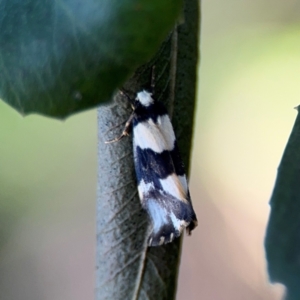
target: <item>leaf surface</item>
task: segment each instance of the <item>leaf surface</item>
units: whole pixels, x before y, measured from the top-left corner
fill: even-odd
[[[132,136],[126,137],[114,144],[104,144],[104,140],[109,140],[120,135],[131,112],[130,106],[121,95],[116,95],[113,104],[99,108],[98,113],[99,146],[98,151],[99,167],[97,217],[97,279],[96,300],[112,299],[119,300],[123,299],[138,300],[168,300],[176,298],[177,279],[180,259],[182,239],[177,239],[171,243],[163,246],[148,248],[146,244],[148,236],[149,224],[146,213],[142,210],[137,190],[132,152]],[[174,30],[172,37],[163,44],[158,53],[150,63],[138,69],[133,77],[125,85],[125,89],[133,95],[149,83],[151,66],[155,65],[156,74],[155,87],[155,98],[165,104],[173,118],[172,120],[184,163],[188,172],[196,92],[196,77],[198,53],[198,32],[199,4],[198,0],[186,0],[184,13],[185,21]]]
[[[135,69],[139,65],[151,57],[174,25],[180,11],[182,0],[83,0],[3,0],[0,4],[0,98],[23,114],[36,113],[58,118],[64,118],[71,114],[94,107],[109,99],[112,94]]]

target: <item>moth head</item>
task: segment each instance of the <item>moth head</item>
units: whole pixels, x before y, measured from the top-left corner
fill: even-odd
[[[143,106],[147,107],[154,103],[154,99],[150,96],[152,96],[152,93],[150,93],[145,90],[142,91],[138,93],[137,94],[136,101],[137,101]]]

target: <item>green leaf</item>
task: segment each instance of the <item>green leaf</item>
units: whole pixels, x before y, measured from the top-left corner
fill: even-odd
[[[180,259],[182,237],[169,244],[157,247],[147,247],[149,224],[147,214],[142,209],[138,195],[132,150],[132,137],[126,137],[115,143],[107,144],[103,142],[118,136],[122,131],[125,123],[132,111],[128,102],[118,93],[111,105],[100,107],[98,111],[98,173],[97,230],[97,251],[96,300],[112,299],[153,300],[170,300],[176,298],[177,279]],[[174,116],[173,121],[175,132],[185,165],[188,169],[190,155],[196,92],[196,77],[198,53],[199,21],[199,0],[185,0],[184,13],[184,22],[175,28],[171,38],[164,43],[159,52],[150,63],[140,68],[125,85],[126,91],[133,94],[148,83],[151,75],[151,66],[155,63],[155,94],[158,100],[165,104],[170,114]]]
[[[0,4],[0,98],[23,114],[38,113],[57,118],[63,118],[71,114],[94,107],[109,99],[114,91],[140,64],[145,62],[153,55],[176,21],[182,5],[182,0],[80,0],[62,0],[58,1],[46,0],[3,0]]]
[[[300,299],[300,204],[300,115],[299,112],[289,139],[280,164],[274,189],[270,202],[271,208],[271,212],[268,224],[265,242],[265,246],[268,266],[268,270],[271,281],[281,283],[285,285],[287,290],[285,299],[294,300]]]

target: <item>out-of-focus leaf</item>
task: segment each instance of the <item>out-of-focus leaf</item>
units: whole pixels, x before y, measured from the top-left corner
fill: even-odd
[[[147,60],[157,49],[174,24],[181,8],[181,0],[72,0],[2,0],[0,6],[0,98],[18,110],[21,114],[38,113],[58,118],[63,118],[73,113],[93,107],[110,98],[112,93],[135,69],[139,65]]]
[[[274,189],[270,202],[271,208],[271,212],[268,224],[265,241],[265,246],[268,266],[268,270],[271,281],[281,283],[286,286],[286,299],[293,300],[300,300],[300,205],[300,116],[299,112],[289,139],[280,164]]]

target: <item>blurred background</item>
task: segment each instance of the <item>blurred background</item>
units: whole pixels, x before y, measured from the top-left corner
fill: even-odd
[[[185,237],[179,278],[177,299],[236,300],[281,299],[283,292],[282,286],[268,283],[263,245],[264,234],[269,212],[268,204],[276,176],[277,168],[296,116],[295,106],[300,105],[300,0],[260,0],[229,1],[202,0],[201,63],[199,71],[198,105],[196,115],[193,155],[191,163],[190,190],[200,224],[191,237]],[[0,103],[0,300],[71,300],[93,299],[94,291],[96,164],[96,110],[80,114],[61,122],[37,116],[22,117],[4,103]]]

